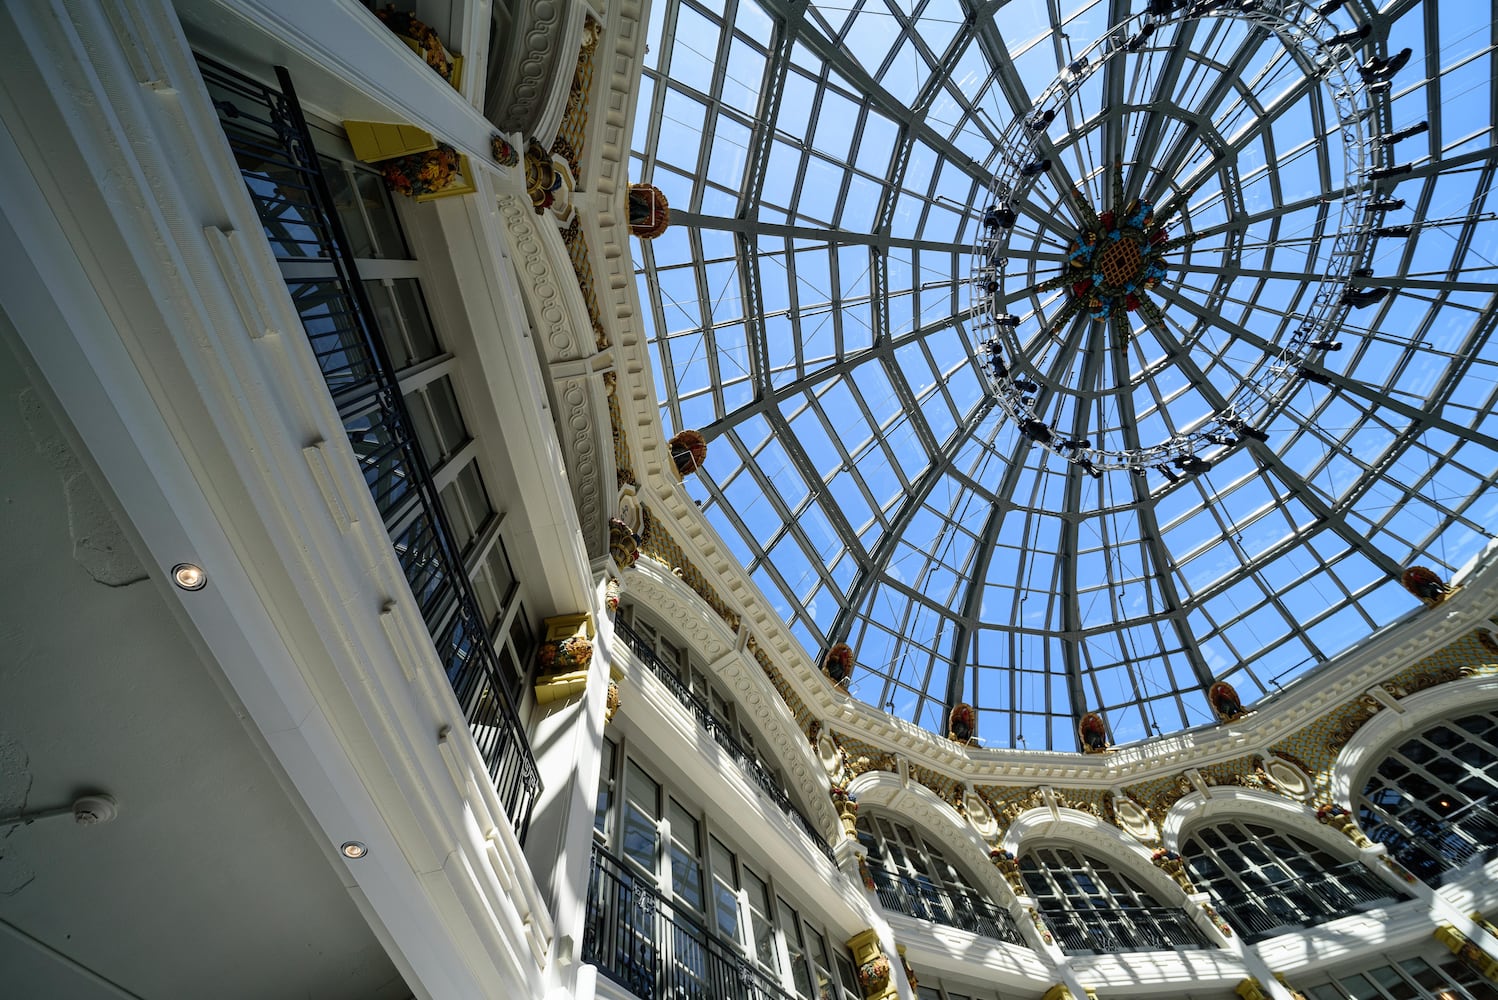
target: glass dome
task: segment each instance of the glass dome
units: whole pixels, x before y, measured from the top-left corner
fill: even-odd
[[[1498,257],[1490,25],[1454,4],[1300,2],[1090,3],[1071,0],[854,0],[839,6],[783,0],[661,0],[653,5],[630,173],[667,195],[673,226],[634,252],[666,433],[697,428],[710,442],[707,462],[685,487],[813,657],[842,640],[855,650],[854,696],[940,733],[953,703],[974,704],[983,745],[1076,750],[1079,716],[1100,711],[1115,744],[1212,721],[1205,689],[1221,679],[1252,703],[1416,606],[1396,578],[1412,562],[1448,575],[1485,545],[1498,518],[1494,259]]]

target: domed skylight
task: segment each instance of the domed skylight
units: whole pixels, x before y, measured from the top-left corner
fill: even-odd
[[[1099,710],[1115,743],[1212,721],[1204,690],[1224,679],[1252,703],[1415,606],[1395,578],[1411,562],[1448,574],[1483,546],[1498,520],[1494,308],[1497,248],[1491,25],[1429,0],[1374,10],[1360,3],[1097,3],[855,0],[849,5],[659,0],[653,7],[631,174],[666,193],[674,225],[635,250],[664,425],[707,435],[709,460],[685,487],[814,657],[839,640],[855,649],[854,696],[941,733],[951,704],[974,703],[984,745],[1075,750],[1077,718]]]

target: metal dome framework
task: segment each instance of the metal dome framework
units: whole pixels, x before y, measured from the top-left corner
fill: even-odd
[[[673,228],[634,249],[664,425],[702,430],[712,454],[685,488],[813,656],[837,640],[855,648],[853,695],[940,733],[952,703],[975,704],[984,745],[1073,750],[1080,714],[1101,711],[1115,743],[1212,721],[1204,690],[1225,679],[1252,703],[1414,606],[1395,579],[1415,559],[1448,573],[1480,549],[1498,520],[1494,260],[1497,256],[1492,25],[1439,14],[1436,0],[1398,0],[1379,12],[1354,1],[1323,15],[1304,3],[1148,5],[1157,15],[1133,14],[1123,0],[855,0],[847,7],[774,0],[663,0],[653,6],[631,175],[662,189],[673,206]],[[1167,207],[1191,241],[1174,255],[1153,316],[1134,318],[1127,354],[1103,344],[1102,325],[1079,316],[1051,381],[1074,389],[1058,439],[1093,438],[1125,457],[1177,439],[1214,447],[1208,469],[1153,461],[1079,462],[1023,433],[986,367],[992,320],[970,277],[985,266],[983,211],[995,190],[1015,192],[1005,130],[1039,109],[1058,112],[1024,147],[1051,165],[1026,181],[1007,240],[1003,309],[1022,317],[1055,315],[1063,290],[1039,288],[1061,268],[1078,190],[1106,202],[1109,164],[1119,163],[1125,192]],[[1246,433],[1211,423],[1266,358],[1281,358],[1277,392]],[[1358,69],[1409,46],[1409,65],[1371,93]],[[1333,74],[1372,111],[1351,122]],[[1327,288],[1382,293],[1328,300]],[[1367,211],[1367,197],[1405,206]]]

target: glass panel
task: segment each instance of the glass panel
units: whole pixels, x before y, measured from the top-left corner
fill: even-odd
[[[621,847],[624,855],[653,877],[657,870],[659,803],[660,787],[631,759],[627,762],[624,811],[621,833]]]
[[[683,485],[815,663],[834,641],[855,649],[854,698],[941,734],[950,700],[974,704],[982,745],[1075,751],[1077,717],[1097,710],[1114,745],[1215,722],[1206,692],[1221,679],[1251,706],[1412,608],[1396,570],[1419,561],[1447,578],[1486,546],[1496,514],[1492,286],[1489,101],[1462,99],[1492,92],[1491,37],[1436,4],[1004,3],[983,45],[960,4],[811,4],[787,49],[763,7],[660,0],[630,139],[632,161],[687,220],[637,250],[633,262],[665,433],[712,426],[714,461]],[[1377,21],[1384,58],[1409,44],[1412,65],[1351,109],[1306,69],[1295,31],[1273,27],[1271,9],[1327,38]],[[1342,176],[1376,147],[1382,163],[1416,166],[1380,179]],[[1150,38],[1135,34],[1146,6],[1156,10]],[[1363,287],[1339,276],[1366,265]],[[1117,235],[1122,257],[1095,249]]]
[[[606,834],[614,800],[614,775],[617,746],[611,739],[605,737],[601,747],[602,758],[599,782],[596,798],[594,828],[601,834]]]
[[[703,914],[704,906],[701,863],[700,858],[701,848],[698,822],[674,798],[670,800],[671,858],[672,887],[678,901],[699,915]]]
[[[713,892],[713,917],[718,933],[729,940],[741,941],[740,930],[739,901],[733,853],[714,836],[710,841],[710,865],[712,870]]]
[[[797,991],[802,997],[814,1000],[812,992],[812,982],[802,938],[802,932],[796,911],[782,899],[777,899],[778,922],[785,941],[793,980]]]

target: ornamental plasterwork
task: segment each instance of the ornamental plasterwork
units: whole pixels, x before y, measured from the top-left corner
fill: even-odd
[[[775,666],[773,661],[752,634],[747,637],[747,649],[788,707],[804,733],[810,724],[811,716],[810,710],[790,685],[786,683],[783,673]]]
[[[999,838],[1020,815],[1029,810],[1047,806],[1040,786],[975,786],[974,791],[985,801],[996,820]]]
[[[508,49],[500,55],[504,71],[492,92],[497,98],[486,112],[505,132],[519,132],[525,136],[547,132],[547,117],[555,121],[555,110],[547,114],[548,105],[554,109],[553,83],[566,56],[568,13],[574,5],[580,6],[580,0],[533,0],[513,7],[515,20],[508,35]]]
[[[895,756],[857,737],[838,732],[831,735],[843,751],[846,769],[851,777],[870,771],[884,771],[898,773],[899,765]]]
[[[662,563],[703,599],[733,631],[738,632],[740,625],[740,617],[707,581],[703,575],[687,557],[680,546],[657,518],[653,516],[648,506],[642,506],[641,553]]]
[[[910,779],[926,787],[944,801],[961,812],[959,788],[959,782],[938,772],[919,765],[911,765],[908,769]]]
[[[1271,747],[1269,752],[1296,765],[1312,779],[1316,801],[1329,801],[1333,767],[1342,749],[1351,738],[1382,707],[1376,699],[1365,696],[1344,704]],[[1400,698],[1431,687],[1470,676],[1492,676],[1498,673],[1498,659],[1473,632],[1423,658],[1386,680],[1381,686],[1390,696]]]
[[[584,23],[582,42],[575,66],[565,109],[551,151],[567,160],[575,178],[581,179],[581,167],[588,134],[590,103],[595,72],[596,53],[602,36],[602,26],[589,15]]]
[[[700,606],[695,600],[657,578],[655,574],[642,566],[629,574],[628,589],[632,601],[648,609],[652,617],[657,618],[687,642],[709,662],[713,662],[732,649],[722,632],[713,626],[711,619],[703,615]]]

